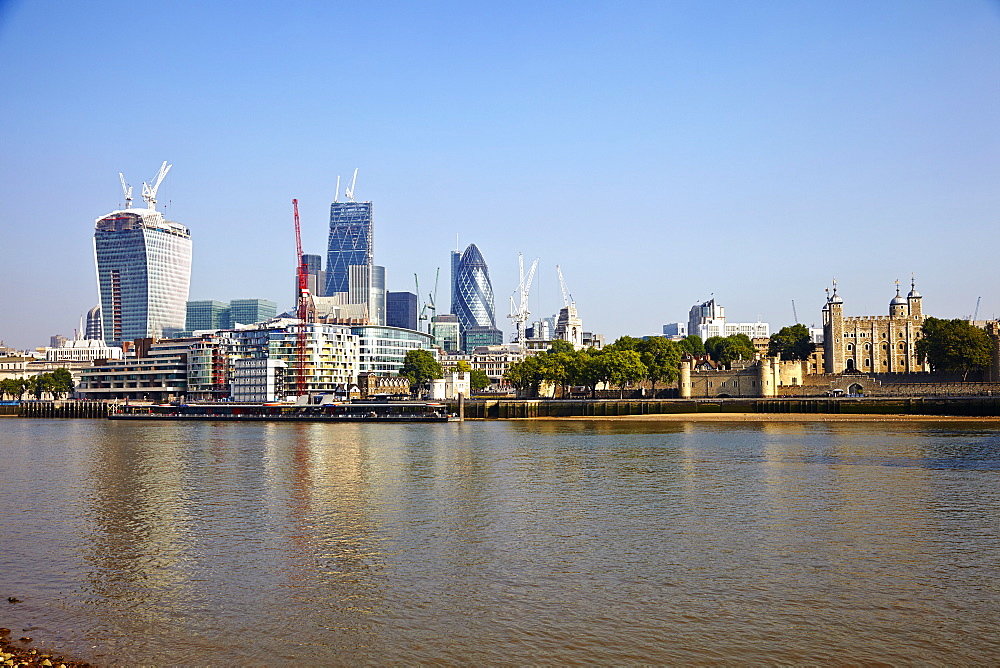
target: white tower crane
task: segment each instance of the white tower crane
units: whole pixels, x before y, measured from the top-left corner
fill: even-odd
[[[355,198],[354,194],[356,179],[358,171],[356,167],[350,186],[345,188],[345,192],[348,202],[354,202]]]
[[[341,178],[338,174],[337,179],[337,183],[335,191],[335,196],[333,201],[334,203],[338,203],[339,198],[339,194]]]
[[[434,291],[428,295],[429,299],[425,306],[426,309],[431,311],[431,323],[433,323],[436,312],[436,303],[438,291],[440,268],[438,266],[436,273]],[[429,323],[428,333],[432,333],[433,325]]]
[[[575,308],[575,301],[573,301],[572,296],[568,291],[560,266],[556,265],[560,286],[565,307],[574,306]]]
[[[516,328],[515,343],[524,346],[526,342],[525,326],[529,318],[528,300],[531,286],[538,263],[538,257],[534,260],[526,276],[524,272],[523,256],[520,252],[518,256],[519,270],[519,284],[515,294],[519,297],[516,303],[513,294],[511,298],[511,312],[508,316],[513,322]]]
[[[155,210],[156,201],[155,197],[159,187],[172,166],[167,164],[164,160],[159,170],[152,180],[152,184],[143,183],[142,196],[147,203],[148,209]]]
[[[125,179],[123,173],[119,173],[125,201],[125,209],[131,209],[132,202],[133,198],[132,197],[133,187],[127,184]]]

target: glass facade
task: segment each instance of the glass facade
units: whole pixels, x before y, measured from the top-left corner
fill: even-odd
[[[349,291],[349,267],[353,265],[371,266],[373,262],[373,227],[371,202],[333,202],[331,206],[330,227],[326,276],[326,295]]]
[[[233,327],[237,324],[249,325],[263,322],[276,316],[276,304],[272,301],[261,299],[236,299],[229,302],[228,318],[224,327]]]
[[[473,352],[477,347],[501,345],[503,342],[503,336],[501,331],[494,328],[484,327],[474,327],[462,331],[462,348],[467,352]]]
[[[155,210],[130,209],[115,212],[97,220],[94,242],[104,341],[115,344],[140,338],[168,336],[184,329],[190,280],[192,247],[190,234],[187,228],[176,223],[164,220],[161,213]]]
[[[414,349],[425,349],[437,352],[431,335],[401,328],[368,326],[356,326],[351,328],[352,333],[359,338],[360,372],[372,372],[384,375],[388,374],[397,375],[404,362],[406,353]]]
[[[386,325],[396,327],[413,330],[417,330],[417,295],[409,292],[386,292]]]
[[[476,244],[470,244],[463,253],[457,267],[455,279],[456,297],[454,307],[455,313],[458,317],[463,333],[473,329],[488,329],[497,331],[494,307],[494,296],[487,265]]]
[[[185,331],[192,332],[198,330],[216,330],[224,327],[223,320],[223,315],[229,307],[223,302],[212,300],[203,301],[188,301],[186,305],[186,318]]]

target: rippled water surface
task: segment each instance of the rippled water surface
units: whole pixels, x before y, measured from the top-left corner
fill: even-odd
[[[996,663],[1000,653],[1000,436],[993,426],[970,423],[832,423],[468,422],[463,424],[385,425],[139,423],[0,419],[0,623],[45,645],[97,663],[569,663],[789,662]]]

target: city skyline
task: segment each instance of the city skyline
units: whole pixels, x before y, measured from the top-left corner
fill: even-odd
[[[881,312],[894,280],[915,276],[929,298],[924,310],[940,317],[967,317],[994,318],[1000,311],[1000,269],[992,259],[1000,206],[1000,113],[1000,11],[995,3],[815,3],[808,6],[662,3],[471,6],[435,2],[431,8],[307,4],[294,8],[265,4],[253,12],[186,6],[144,8],[148,39],[172,44],[170,55],[134,70],[115,55],[88,49],[89,36],[120,20],[116,3],[48,10],[44,4],[6,3],[0,11],[0,58],[13,65],[0,74],[8,98],[33,101],[0,109],[6,133],[0,171],[0,232],[6,244],[0,339],[20,349],[42,345],[55,333],[67,336],[98,299],[91,249],[94,219],[122,202],[116,174],[145,175],[164,157],[175,165],[158,198],[165,217],[191,229],[195,240],[190,300],[264,297],[288,309],[288,274],[294,258],[290,199],[301,201],[304,252],[323,255],[337,176],[359,169],[356,198],[378,208],[379,264],[387,268],[387,291],[411,291],[414,272],[429,286],[438,267],[445,275],[457,232],[463,247],[473,240],[488,258],[499,309],[517,286],[517,253],[542,258],[529,304],[532,320],[556,314],[562,303],[554,266],[560,264],[587,329],[608,337],[653,335],[714,293],[735,322],[767,321],[774,331],[793,322],[792,300],[803,324],[820,324],[825,289],[836,275],[850,315]],[[143,82],[156,104],[108,106],[105,98]],[[322,36],[334,17],[358,27],[332,47]],[[509,339],[511,324],[498,312],[497,324]],[[325,85],[333,75],[348,85]]]

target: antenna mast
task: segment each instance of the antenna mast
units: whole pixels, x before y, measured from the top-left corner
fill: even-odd
[[[159,170],[152,180],[152,184],[143,183],[142,194],[143,199],[147,202],[147,207],[151,210],[155,210],[156,200],[156,195],[159,188],[166,175],[173,166],[164,161]]]

